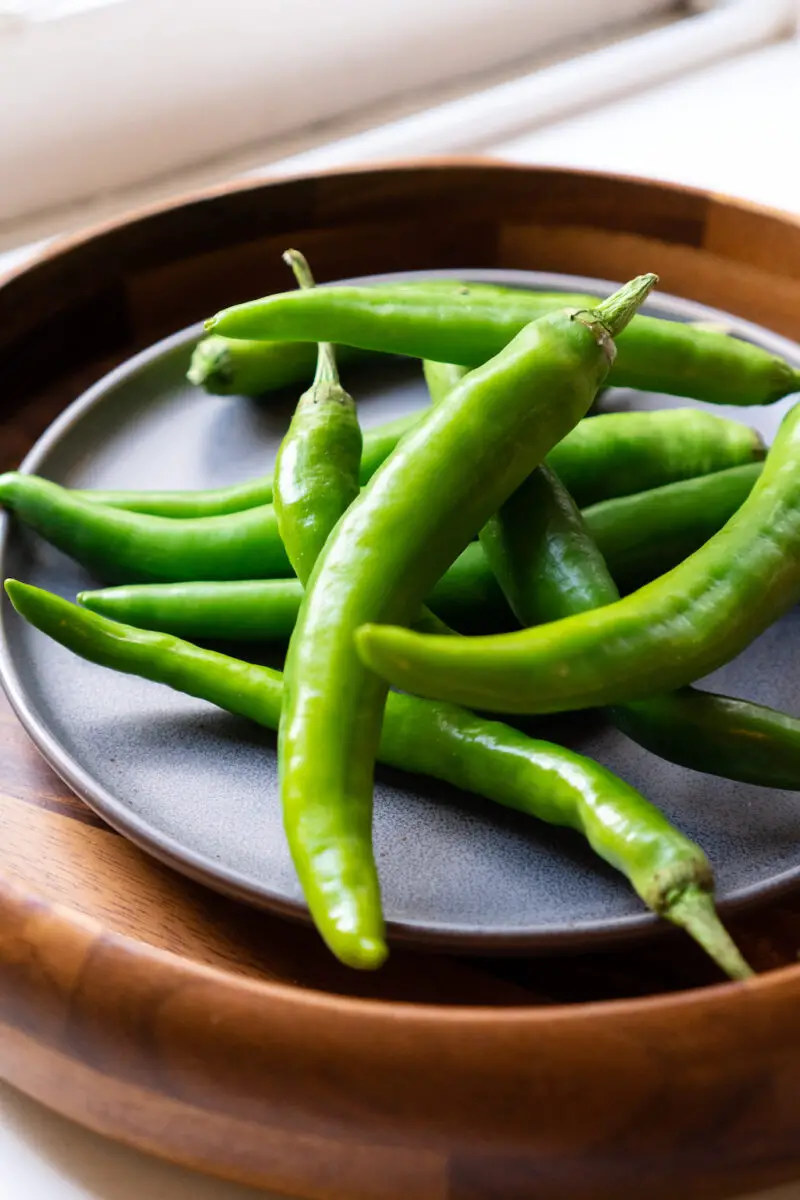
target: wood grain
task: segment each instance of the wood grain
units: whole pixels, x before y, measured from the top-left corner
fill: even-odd
[[[0,713],[0,1075],[50,1106],[100,1132],[203,1170],[316,1200],[495,1200],[726,1196],[800,1176],[799,896],[788,896],[734,921],[735,933],[761,975],[746,985],[722,984],[702,954],[677,935],[605,954],[520,960],[460,960],[398,952],[377,976],[350,973],[329,958],[312,932],[219,898],[146,857],[86,809],[43,763],[3,700]],[[129,353],[229,302],[287,284],[278,252],[292,241],[310,252],[320,279],[416,267],[495,266],[573,271],[618,279],[648,268],[660,272],[665,289],[725,308],[792,336],[800,336],[800,223],[721,197],[650,182],[467,160],[360,169],[264,184],[232,185],[157,208],[65,241],[0,285],[0,345],[8,384],[0,397],[2,467],[13,465],[65,404]]]
[[[557,229],[534,225],[506,225],[502,230],[498,254],[503,265],[536,262],[541,270],[558,270],[617,280],[631,277],[650,269],[649,264],[657,264],[661,289],[747,318],[786,336],[797,337],[800,326],[800,280],[791,276],[774,279],[764,269],[747,262],[725,258],[691,246],[668,244],[638,234],[611,232],[599,239],[595,228],[574,226]]]

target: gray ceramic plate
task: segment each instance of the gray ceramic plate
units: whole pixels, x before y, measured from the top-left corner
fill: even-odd
[[[198,701],[81,661],[21,621],[3,598],[1,677],[26,730],[58,773],[109,823],[173,868],[243,901],[293,917],[307,916],[285,844],[278,803],[274,736]],[[423,778],[380,769],[376,792],[375,840],[390,934],[393,940],[475,953],[575,949],[655,930],[656,924],[621,877],[594,858],[577,835],[551,829]],[[183,378],[200,329],[192,328],[160,343],[107,376],[68,409],[28,455],[24,468],[73,487],[197,488],[223,485],[265,472],[286,426],[293,398],[285,395],[269,405],[203,395]],[[800,795],[726,782],[664,763],[589,716],[558,722],[559,734],[639,787],[707,851],[716,867],[722,906],[752,901],[800,879]],[[760,638],[747,652],[712,678],[716,688],[800,714],[800,614],[792,614]],[[15,576],[69,597],[98,581],[10,521],[0,535],[2,577]],[[363,424],[372,425],[424,404],[426,396],[417,364],[390,362],[356,380]],[[679,319],[724,321],[731,332],[761,343],[800,365],[799,348],[774,335],[699,306],[658,295],[647,311]],[[605,294],[614,287],[601,281],[497,271],[470,271],[450,275]],[[769,440],[791,400],[765,410],[714,410],[752,421]],[[686,402],[617,392],[608,396],[609,407],[654,407]]]

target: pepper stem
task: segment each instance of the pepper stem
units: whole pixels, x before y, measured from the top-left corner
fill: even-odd
[[[319,342],[318,347],[317,365],[314,381],[314,385],[322,383],[339,385],[339,374],[333,345],[326,342]],[[284,261],[292,270],[299,287],[303,289],[309,289],[315,287],[315,281],[307,259],[299,250],[289,249],[282,256]]]
[[[601,324],[611,338],[617,337],[625,328],[658,282],[658,275],[650,273],[635,278],[587,313],[594,322]]]
[[[712,895],[696,884],[690,884],[673,900],[669,902],[662,915],[671,922],[685,930],[706,952],[722,971],[732,979],[741,980],[750,978],[754,973],[745,961],[732,939],[723,926],[716,911]]]

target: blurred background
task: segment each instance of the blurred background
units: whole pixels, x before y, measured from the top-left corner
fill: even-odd
[[[0,251],[7,251],[189,189],[246,173],[266,174],[378,158],[469,152],[659,176],[748,196],[765,203],[800,209],[800,174],[795,167],[795,117],[800,99],[800,45],[796,38],[798,0],[447,0],[337,0],[43,0],[0,0]]]

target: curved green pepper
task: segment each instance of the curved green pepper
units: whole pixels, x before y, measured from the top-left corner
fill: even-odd
[[[550,454],[547,459],[567,483],[574,498],[583,505],[762,459],[765,451],[758,434],[743,424],[697,410],[683,409],[601,414],[577,425]],[[273,475],[269,474],[240,484],[215,489],[191,491],[140,491],[74,490],[72,494],[93,503],[177,519],[225,515],[270,503],[273,498]],[[401,439],[423,416],[425,410],[364,431],[360,476],[362,485],[368,481]]]
[[[496,711],[535,713],[617,704],[651,697],[680,688],[728,662],[800,598],[800,404],[785,417],[757,483],[738,511],[707,543],[672,571],[623,599],[599,609],[515,633],[457,640],[416,635],[404,629],[370,625],[357,632],[357,649],[364,663],[395,685],[413,692]]]
[[[477,285],[468,285],[457,291],[410,289],[388,284],[362,287],[333,286],[316,293],[282,293],[228,308],[206,321],[206,327],[218,334],[242,338],[296,341],[326,340],[361,348],[474,367],[496,355],[524,326],[552,308],[553,298],[514,288],[502,299],[484,294]],[[756,345],[701,326],[637,315],[618,340],[618,356],[606,382],[610,384],[730,405],[767,405],[800,388],[800,373],[784,360]],[[586,309],[597,302],[591,296],[564,294],[557,304]]]
[[[212,335],[201,339],[195,347],[187,375],[188,380],[213,395],[233,395],[256,398],[293,384],[308,384],[313,377],[317,356],[315,344],[310,342],[266,342]],[[399,283],[394,285],[404,291],[424,289],[426,296],[434,291],[441,295],[462,290],[466,285],[460,280],[442,279]],[[356,363],[382,357],[379,353],[359,350],[353,347],[337,346],[336,351],[339,363]],[[473,284],[470,291],[499,300],[515,290],[503,285]],[[561,302],[559,293],[534,293],[540,297],[548,297],[551,309],[559,308]]]
[[[741,505],[761,472],[761,465],[756,463],[598,504],[583,511],[583,517],[620,590],[643,584],[674,567],[716,533]],[[289,638],[295,623],[304,590],[297,580],[275,579],[225,582],[188,582],[168,584],[133,584],[79,593],[79,601],[94,611],[135,626],[191,637],[237,640],[265,640]],[[426,603],[444,620],[461,633],[505,632],[518,627],[479,543],[473,542],[465,549],[431,591]]]
[[[331,530],[359,493],[359,477],[362,449],[362,436],[354,400],[341,385],[333,346],[320,342],[315,376],[310,388],[300,397],[288,431],[281,443],[276,460],[274,505],[279,534],[296,575],[305,584]],[[292,266],[301,288],[313,288],[314,280],[307,262],[298,251],[288,250],[283,257]]]
[[[452,706],[432,704],[409,696],[389,694],[378,753],[380,761],[403,770],[430,775],[471,792],[479,792],[499,804],[581,833],[600,856],[624,874],[647,905],[666,919],[685,929],[733,979],[752,974],[716,917],[709,889],[712,871],[702,850],[676,829],[639,793],[592,760]],[[164,684],[243,716],[273,730],[278,726],[285,682],[279,672],[233,659],[166,635],[134,629],[87,612],[57,596],[9,579],[5,586],[14,607],[31,624],[88,661]],[[677,896],[669,887],[672,877],[692,874],[696,885]]]
[[[620,594],[586,522],[554,473],[543,467],[526,480],[481,533],[487,555],[520,622],[528,626],[556,620],[614,603]],[[613,723],[633,740],[670,761],[698,770],[762,786],[800,788],[800,720],[759,705],[686,687],[674,693],[611,708],[608,714]],[[713,501],[694,508],[701,528]],[[651,493],[645,493],[641,499],[648,503]],[[614,502],[625,507],[626,499]]]
[[[411,621],[430,588],[510,492],[588,410],[614,356],[613,336],[623,328],[656,281],[653,275],[636,280],[592,311],[555,313],[528,326],[493,360],[469,375],[409,433],[337,524],[315,566],[290,644],[286,665],[286,694],[280,730],[279,756],[284,823],[294,862],[317,927],[332,951],[350,966],[377,967],[386,955],[378,881],[371,845],[373,771],[387,689],[381,680],[359,664],[352,632],[369,619]]]

